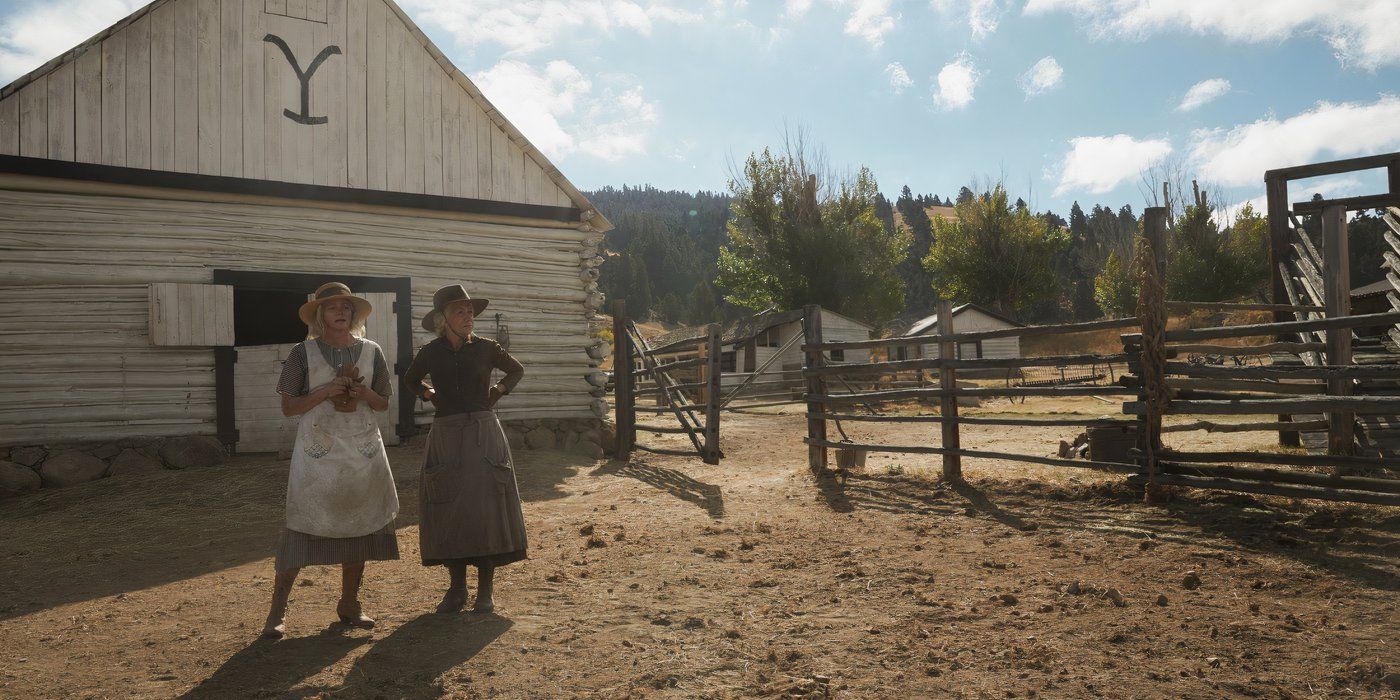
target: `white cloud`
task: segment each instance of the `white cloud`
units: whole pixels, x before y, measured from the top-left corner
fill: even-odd
[[[1089,20],[1093,33],[1102,36],[1131,39],[1140,39],[1159,32],[1185,30],[1201,35],[1218,34],[1231,41],[1251,43],[1276,42],[1301,35],[1319,36],[1331,44],[1337,58],[1345,65],[1354,64],[1368,70],[1400,63],[1400,33],[1394,29],[1400,25],[1400,3],[1393,0],[1335,0],[1328,2],[1313,0],[1240,1],[1204,0],[1028,0],[1023,13],[1030,15],[1058,12],[1069,12]]]
[[[975,88],[981,77],[969,55],[962,53],[941,69],[937,76],[937,88],[934,93],[934,101],[937,106],[946,110],[963,109],[973,101]]]
[[[852,12],[844,26],[844,32],[848,35],[858,37],[866,41],[874,48],[878,48],[883,42],[885,34],[893,30],[895,23],[895,18],[889,14],[890,0],[842,0],[852,8]]]
[[[1027,98],[1035,97],[1048,91],[1059,85],[1063,78],[1064,71],[1053,56],[1047,56],[1036,62],[1033,66],[1020,76],[1019,83]]]
[[[509,118],[533,144],[552,159],[580,152],[611,161],[645,153],[651,126],[659,119],[655,105],[647,101],[640,86],[621,88],[607,87],[595,94],[593,82],[568,61],[551,61],[541,70],[517,60],[507,59],[471,77],[499,110]]]
[[[931,0],[931,6],[941,13],[947,15],[965,13],[972,40],[979,40],[996,31],[1004,10],[999,0]]]
[[[496,43],[516,54],[530,53],[552,45],[561,38],[582,32],[598,32],[610,34],[616,31],[628,31],[648,36],[656,24],[693,24],[702,21],[702,14],[665,2],[635,2],[631,0],[473,0],[469,3],[458,0],[403,0],[402,4],[411,16],[444,29],[462,44]]]
[[[801,19],[812,8],[813,0],[786,0],[783,13],[784,17],[791,19]]]
[[[1070,139],[1070,150],[1062,161],[1054,196],[1061,196],[1069,192],[1085,191],[1094,195],[1111,191],[1126,181],[1136,177],[1150,165],[1166,157],[1173,149],[1167,140],[1138,140],[1123,133],[1111,136],[1078,137]]]
[[[886,67],[884,71],[888,77],[890,86],[892,90],[896,95],[900,94],[906,89],[912,86],[913,82],[905,68],[898,62],[891,62]]]
[[[1400,97],[1384,96],[1369,104],[1320,102],[1312,109],[1281,121],[1273,116],[1226,130],[1208,130],[1195,132],[1191,156],[1194,167],[1204,179],[1228,186],[1258,183],[1267,169],[1298,165],[1316,161],[1400,150]]]
[[[146,4],[146,0],[46,0],[25,5],[11,16],[0,21],[0,86],[37,68],[45,62],[78,45]]]
[[[1214,78],[1199,82],[1189,88],[1176,110],[1181,111],[1191,111],[1228,93],[1231,89],[1231,83],[1227,80],[1219,78]]]

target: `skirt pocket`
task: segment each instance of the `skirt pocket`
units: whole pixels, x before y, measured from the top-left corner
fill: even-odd
[[[490,467],[495,482],[498,495],[506,495],[515,483],[515,475],[513,467],[513,460],[507,439],[500,423],[496,420],[490,428],[491,438],[485,448],[485,460]]]
[[[422,472],[421,482],[425,500],[430,503],[447,503],[452,501],[456,496],[459,486],[456,471],[449,467],[440,466],[436,467],[425,467]]]

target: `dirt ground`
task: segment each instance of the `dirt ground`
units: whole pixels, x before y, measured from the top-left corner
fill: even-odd
[[[1224,494],[1179,494],[1165,506],[1146,507],[1120,477],[969,459],[966,486],[937,483],[937,457],[877,456],[844,486],[808,474],[801,415],[723,417],[723,465],[643,454],[624,464],[548,452],[516,454],[532,544],[531,559],[500,571],[495,614],[431,614],[446,577],[417,563],[416,490],[420,447],[391,448],[402,501],[399,562],[371,563],[361,600],[381,624],[373,631],[350,631],[333,624],[338,570],[309,568],[293,595],[287,640],[257,641],[270,588],[272,550],[281,524],[286,463],[249,456],[215,469],[131,476],[0,502],[0,697],[389,698],[439,697],[1073,697],[1400,697],[1400,513],[1393,509],[1341,506]],[[1052,454],[1064,429],[966,427],[964,446]],[[1087,400],[990,405],[985,411],[1112,414],[1116,407]],[[937,428],[862,424],[851,437],[929,445]],[[1230,450],[1264,446],[1266,435],[1168,436],[1175,445],[1195,440]],[[678,445],[676,436],[642,435],[648,445]]]

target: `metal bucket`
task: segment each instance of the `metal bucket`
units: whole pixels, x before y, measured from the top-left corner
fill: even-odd
[[[842,470],[847,471],[859,470],[864,469],[868,450],[863,448],[837,447],[835,452],[837,467]]]

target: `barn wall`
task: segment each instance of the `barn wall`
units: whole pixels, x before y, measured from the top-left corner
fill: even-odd
[[[869,340],[871,336],[871,328],[860,323],[829,311],[823,310],[822,319],[822,337],[824,342],[844,342]],[[802,341],[798,341],[784,352],[784,356],[769,369],[775,371],[785,368],[801,367],[804,361],[804,355],[801,349]],[[800,320],[780,326],[780,343],[785,343],[795,335],[803,335],[803,329]],[[846,350],[844,362],[851,363],[864,363],[869,361],[871,352],[867,349]]]
[[[588,234],[566,229],[498,225],[402,215],[347,212],[309,207],[178,201],[0,190],[0,352],[6,363],[0,385],[0,444],[29,444],[127,436],[214,433],[214,358],[209,348],[152,347],[148,335],[148,284],[155,282],[211,283],[214,268],[266,271],[413,277],[414,348],[431,339],[416,322],[431,306],[431,294],[438,286],[462,281],[472,295],[492,299],[478,328],[488,337],[494,333],[494,313],[501,312],[510,329],[511,350],[527,367],[525,380],[499,407],[503,419],[591,417],[589,388],[582,376],[591,369],[583,349],[588,342],[579,253]]]
[[[555,172],[512,127],[505,128],[489,103],[475,98],[465,79],[383,0],[324,0],[324,11],[310,20],[267,12],[263,0],[170,0],[153,4],[100,41],[0,100],[0,154],[170,171],[556,206],[574,206],[569,194],[550,177]],[[270,34],[283,39],[304,72],[324,47],[339,47],[311,74],[308,117],[326,117],[324,124],[304,124],[287,117],[283,109],[301,112],[301,84],[281,47],[263,39]]]

